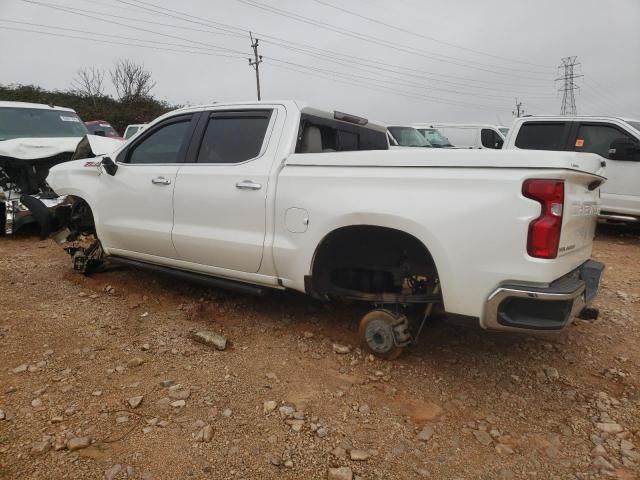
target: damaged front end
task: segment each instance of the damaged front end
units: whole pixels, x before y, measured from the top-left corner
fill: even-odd
[[[50,168],[56,165],[70,160],[73,152],[67,152],[50,157],[28,160],[0,155],[0,200],[1,212],[0,225],[5,234],[13,234],[25,225],[35,223],[39,224],[41,237],[44,238],[59,225],[63,224],[64,218],[69,212],[69,200],[65,197],[58,196],[48,185],[45,180]]]
[[[104,153],[108,153],[121,145],[122,141],[104,138],[93,135],[86,135],[80,139],[75,138],[51,139],[16,139],[3,142],[0,149],[0,227],[5,234],[12,234],[31,222],[39,225],[41,238],[45,238],[68,223],[71,212],[71,201],[65,196],[58,196],[45,181],[50,169],[59,164],[73,160],[93,158]]]

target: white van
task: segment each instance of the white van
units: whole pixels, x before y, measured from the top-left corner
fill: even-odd
[[[605,176],[609,179],[601,186],[601,218],[610,220],[636,223],[640,222],[640,121],[613,117],[567,116],[539,116],[519,118],[513,123],[503,149],[524,149],[570,151],[593,153],[599,154],[606,161]]]
[[[429,128],[436,128],[443,136],[447,138],[452,146],[460,148],[495,149],[501,149],[505,139],[498,126],[486,124],[472,124],[422,123],[413,125],[416,129]]]

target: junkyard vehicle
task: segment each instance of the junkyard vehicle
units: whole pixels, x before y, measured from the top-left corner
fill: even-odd
[[[395,146],[406,147],[431,147],[431,145],[425,137],[413,127],[409,126],[390,125],[388,128],[389,135],[391,139],[391,144]]]
[[[600,117],[580,116],[576,117],[556,116],[521,117],[515,121],[505,144],[504,149],[524,149],[570,151],[596,153],[606,161],[606,173],[608,180],[601,190],[602,201],[601,210],[601,217],[607,220],[638,224],[640,220],[640,120],[635,120],[612,117]]]
[[[86,121],[85,124],[90,134],[111,138],[118,139],[122,140],[123,139],[113,127],[107,121],[103,120],[95,120],[93,121]]]
[[[140,131],[144,129],[147,125],[148,124],[131,124],[126,127],[126,128],[123,136],[125,140],[128,139]]]
[[[446,137],[453,146],[461,148],[480,149],[501,149],[505,138],[498,127],[494,125],[484,124],[464,124],[442,123],[432,123],[428,124],[419,124],[413,125],[417,128],[436,128],[442,135]]]
[[[490,330],[526,331],[561,330],[577,315],[594,317],[595,310],[586,308],[597,292],[603,265],[590,259],[598,205],[598,186],[604,181],[598,156],[566,152],[495,152],[420,148],[389,150],[385,126],[354,115],[319,110],[294,101],[222,104],[184,108],[162,116],[112,154],[91,161],[77,160],[53,167],[47,179],[58,194],[73,197],[73,210],[66,228],[53,236],[73,255],[74,269],[85,272],[105,261],[139,266],[197,281],[258,294],[269,288],[299,290],[319,299],[346,299],[367,302],[375,308],[361,321],[361,338],[372,352],[390,359],[418,336],[426,319],[440,311]],[[98,239],[87,247],[87,236]]]
[[[58,212],[67,199],[56,196],[45,181],[51,166],[71,160],[83,136],[87,146],[85,156],[108,152],[115,148],[113,140],[88,135],[87,129],[74,110],[67,108],[38,104],[19,102],[0,102],[0,232],[10,234],[14,232],[24,225],[36,221],[34,215],[40,215],[44,218],[49,218],[45,211]],[[38,198],[41,202],[35,202],[32,198]]]
[[[423,124],[417,124],[413,126],[418,132],[422,134],[431,145],[436,148],[446,148],[453,147],[450,141],[435,128],[427,126]]]

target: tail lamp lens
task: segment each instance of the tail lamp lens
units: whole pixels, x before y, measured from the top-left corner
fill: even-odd
[[[523,195],[540,203],[541,207],[541,214],[529,224],[527,250],[529,255],[537,258],[552,259],[557,257],[558,253],[563,218],[564,202],[564,180],[530,179],[523,183]]]

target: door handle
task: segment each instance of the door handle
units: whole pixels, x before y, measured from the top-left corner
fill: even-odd
[[[262,185],[251,180],[246,180],[236,183],[236,188],[243,190],[258,190],[262,188]]]
[[[151,180],[153,184],[162,185],[167,185],[171,184],[171,180],[165,178],[161,176],[159,177],[154,178]]]

